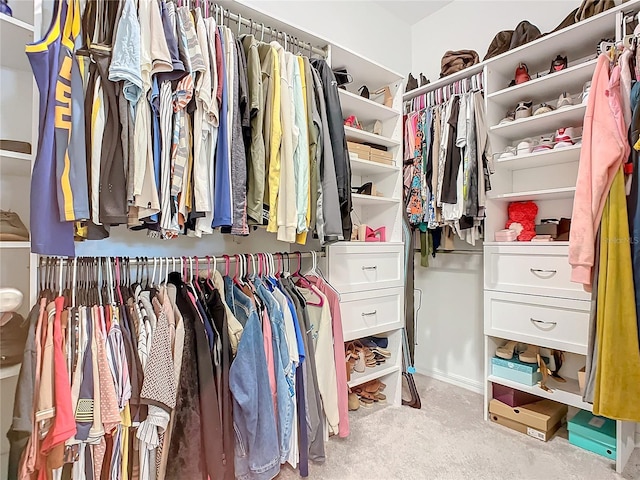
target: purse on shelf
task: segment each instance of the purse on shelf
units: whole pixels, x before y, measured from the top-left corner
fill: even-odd
[[[441,63],[441,69],[440,78],[456,73],[475,64],[479,63],[479,57],[477,52],[473,50],[461,50],[457,51],[447,51],[442,58]]]

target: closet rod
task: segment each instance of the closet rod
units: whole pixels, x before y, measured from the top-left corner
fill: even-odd
[[[222,18],[226,17],[231,20],[237,23],[248,27],[251,29],[255,28],[255,32],[261,32],[263,36],[266,32],[269,36],[284,40],[288,44],[296,45],[301,48],[302,52],[306,50],[321,56],[324,58],[327,57],[327,50],[312,45],[299,40],[297,37],[289,35],[282,31],[266,26],[261,22],[257,22],[238,14],[232,12],[228,9],[216,4],[215,8],[217,12],[218,8],[222,13]]]
[[[130,264],[134,265],[136,264],[151,263],[160,259],[175,259],[179,260],[183,257],[199,263],[206,263],[214,260],[224,262],[227,258],[224,256],[207,256],[203,255],[191,256],[182,256],[177,256],[100,256],[81,256],[75,257],[79,260],[85,259],[110,258],[128,258]],[[277,252],[273,253],[267,252],[259,252],[235,254],[226,255],[230,261],[237,261],[238,257],[243,258],[250,257],[251,255],[255,256],[266,253],[270,255],[285,257],[288,255],[291,260],[299,258],[312,258],[314,254],[316,258],[321,258],[327,256],[323,250],[319,252]],[[74,257],[54,257],[42,256],[40,258],[41,261],[52,260],[58,261],[62,259],[69,263],[73,262]]]

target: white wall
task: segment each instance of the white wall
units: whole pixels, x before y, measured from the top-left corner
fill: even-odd
[[[373,2],[361,1],[309,0],[287,1],[259,0],[239,0],[243,4],[257,8],[281,20],[338,44],[405,75],[411,67],[411,29],[408,24],[395,17],[387,10]]]
[[[432,81],[439,79],[440,61],[446,50],[471,49],[477,51],[481,60],[485,55],[489,45],[495,34],[502,30],[513,30],[521,20],[527,20],[538,27],[542,33],[553,30],[566,16],[582,2],[578,0],[490,0],[456,0],[412,26],[412,72],[422,72]],[[553,58],[550,51],[549,63]]]

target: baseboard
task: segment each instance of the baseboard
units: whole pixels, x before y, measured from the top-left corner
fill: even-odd
[[[478,382],[468,378],[459,375],[441,371],[437,369],[421,369],[420,367],[416,367],[418,373],[431,377],[437,380],[445,382],[465,389],[476,393],[483,394],[484,390],[483,382]]]

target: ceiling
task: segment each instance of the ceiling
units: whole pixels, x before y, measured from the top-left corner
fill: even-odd
[[[379,0],[374,2],[388,11],[401,20],[411,25],[415,24],[452,2],[454,0],[416,0],[412,1],[392,0]]]

